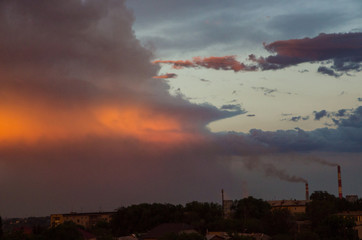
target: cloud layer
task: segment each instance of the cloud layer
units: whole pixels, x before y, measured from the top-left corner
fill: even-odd
[[[362,70],[362,33],[321,34],[313,38],[295,39],[276,41],[269,44],[264,44],[264,48],[269,52],[274,54],[267,57],[257,57],[253,54],[249,55],[248,60],[255,64],[249,64],[237,61],[235,56],[213,57],[196,57],[191,60],[178,60],[174,61],[166,60],[160,60],[154,61],[154,63],[171,64],[177,69],[185,67],[197,67],[210,68],[218,70],[232,70],[236,72],[240,71],[275,70],[284,68],[303,63],[309,63],[327,61],[332,61],[333,63],[330,68],[323,66],[319,67],[318,72],[332,76],[337,77],[341,76],[341,73],[352,71],[358,72]]]

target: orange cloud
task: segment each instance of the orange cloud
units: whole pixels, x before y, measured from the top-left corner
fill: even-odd
[[[171,73],[167,73],[167,74],[155,76],[152,78],[161,79],[176,78],[177,76],[177,74]]]
[[[98,105],[81,109],[57,109],[42,105],[38,105],[34,104],[23,104],[19,106],[9,105],[0,107],[0,142],[20,142],[34,143],[41,140],[59,141],[81,139],[88,136],[118,136],[131,138],[146,142],[165,142],[172,143],[189,140],[195,136],[183,131],[181,121],[168,115],[153,111],[141,106]]]
[[[184,132],[183,133],[182,124],[178,120],[168,115],[164,115],[159,113],[148,110],[146,108],[133,106],[120,109],[119,107],[113,106],[105,106],[95,110],[95,116],[97,120],[106,130],[119,135],[132,137],[143,141],[160,142],[176,142],[185,140],[192,136]]]
[[[186,61],[180,60],[172,61],[174,60],[164,60],[166,61],[160,60],[157,60],[152,62],[152,63],[157,64],[157,63],[166,64],[173,64],[173,68],[178,69],[182,69],[184,67],[196,67],[198,66],[191,61],[187,60]]]
[[[219,70],[233,70],[234,72],[243,71],[256,71],[258,67],[254,66],[249,66],[236,60],[236,56],[226,56],[218,57],[210,56],[212,57],[207,57],[203,58],[199,57],[194,57],[192,61],[188,60],[184,61],[180,60],[174,61],[171,60],[167,61],[158,60],[153,62],[154,63],[168,64],[172,64],[174,69],[179,69],[185,67],[201,67],[214,69]]]

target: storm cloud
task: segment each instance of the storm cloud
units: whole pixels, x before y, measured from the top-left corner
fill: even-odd
[[[152,52],[144,48],[135,37],[132,28],[134,17],[126,8],[123,1],[111,0],[20,1],[6,0],[0,2],[0,81],[1,85],[0,154],[2,169],[2,187],[7,197],[3,199],[5,208],[1,209],[1,213],[10,216],[38,215],[61,211],[70,211],[73,203],[88,209],[97,209],[97,202],[107,203],[108,210],[119,206],[122,202],[134,203],[138,201],[164,201],[174,201],[161,194],[178,187],[179,170],[202,164],[203,159],[211,159],[216,164],[209,155],[207,122],[241,114],[243,110],[224,111],[206,103],[202,105],[191,104],[180,96],[173,97],[168,93],[169,87],[163,79],[154,79],[160,69],[151,63]],[[185,170],[188,179],[203,178],[208,179],[212,175]],[[160,196],[145,197],[158,187]],[[21,203],[26,197],[27,205]],[[123,200],[124,192],[129,196]],[[30,198],[28,188],[32,191]]]
[[[189,102],[181,96],[170,96],[169,91],[170,87],[163,78],[155,79],[159,74],[159,67],[152,63],[153,53],[141,45],[135,36],[132,27],[134,16],[125,6],[124,1],[114,0],[35,0],[31,1],[5,0],[0,2],[0,85],[1,112],[0,121],[0,186],[3,192],[1,214],[7,216],[41,215],[74,210],[92,211],[101,207],[105,210],[112,210],[120,205],[143,202],[180,202],[215,199],[222,186],[231,186],[234,180],[230,174],[230,157],[240,157],[244,164],[253,164],[265,174],[289,181],[304,181],[305,179],[281,169],[275,164],[265,164],[255,159],[260,155],[281,152],[329,151],[334,150],[361,152],[361,108],[356,109],[347,119],[342,119],[336,129],[319,129],[309,132],[298,130],[267,132],[254,129],[247,134],[230,132],[214,133],[207,128],[207,123],[245,113],[239,105],[224,105],[221,110],[207,103],[197,105]],[[254,67],[241,64],[234,57],[197,58],[189,62],[173,63],[177,68],[185,65],[235,71],[255,71]]]
[[[333,62],[332,68],[337,71],[350,71],[348,70],[360,71],[362,68],[361,61],[362,63],[362,33],[343,33],[325,34],[323,33],[313,38],[295,39],[272,42],[272,43],[263,45],[268,52],[277,54],[265,57],[256,58],[253,56],[248,59],[257,62],[262,70],[279,69],[302,63],[319,61],[332,60]]]

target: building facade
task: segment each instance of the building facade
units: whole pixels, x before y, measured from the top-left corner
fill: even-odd
[[[97,223],[102,221],[110,223],[113,214],[115,213],[113,212],[96,212],[94,213],[80,213],[58,214],[52,214],[50,218],[50,225],[51,227],[55,227],[65,222],[72,222],[78,225],[80,225],[86,228],[89,228],[93,226]]]
[[[287,209],[293,214],[301,214],[306,213],[306,204],[311,201],[305,200],[278,200],[274,201],[268,201],[272,208],[272,210],[275,209]]]
[[[347,212],[343,212],[336,214],[339,216],[347,217],[351,218],[355,221],[356,227],[355,225],[355,229],[358,233],[359,240],[360,239],[362,239],[362,211],[345,211]]]

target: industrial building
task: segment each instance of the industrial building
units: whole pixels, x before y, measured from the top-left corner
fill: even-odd
[[[272,208],[272,210],[275,209],[287,209],[293,214],[301,214],[306,212],[306,206],[308,202],[311,202],[308,200],[277,200],[275,201],[268,201]]]

